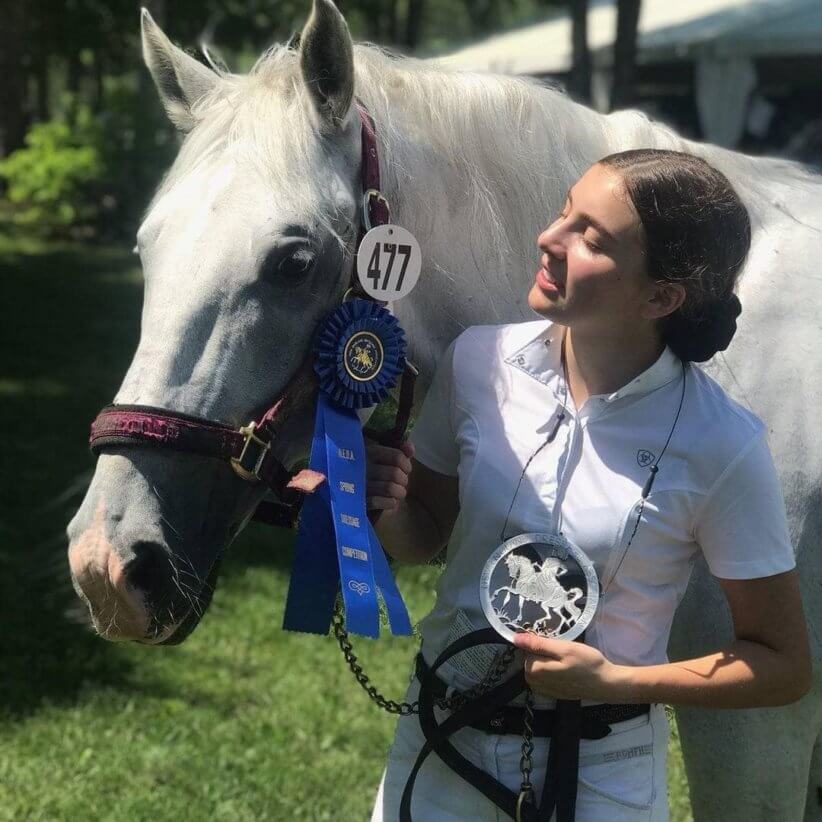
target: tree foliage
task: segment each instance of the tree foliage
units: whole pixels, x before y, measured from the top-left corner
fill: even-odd
[[[57,120],[35,124],[26,135],[24,147],[16,151],[0,163],[0,173],[7,181],[7,198],[14,207],[13,221],[21,225],[30,225],[47,230],[61,228],[90,219],[94,211],[94,199],[91,190],[101,174],[100,129],[89,115],[88,109],[84,107],[73,124]]]
[[[104,234],[133,233],[143,207],[172,156],[177,137],[165,119],[141,57],[139,1],[81,0],[0,0],[0,10],[6,23],[0,36],[0,58],[6,80],[0,101],[0,143],[0,186],[16,222],[58,229],[79,223]],[[564,5],[565,0],[337,0],[356,39],[374,41],[402,52],[427,54],[544,16],[549,5]],[[309,0],[142,0],[170,37],[195,55],[201,43],[213,44],[232,70],[245,70],[270,44],[285,41],[303,27],[311,7]]]

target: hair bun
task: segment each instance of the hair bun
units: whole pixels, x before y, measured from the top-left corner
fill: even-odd
[[[668,317],[664,330],[664,339],[678,357],[684,361],[703,362],[709,360],[719,351],[726,350],[736,331],[737,325],[736,321],[742,310],[740,301],[733,292],[724,299],[712,302],[704,308],[704,316],[699,319],[689,319],[678,311]]]

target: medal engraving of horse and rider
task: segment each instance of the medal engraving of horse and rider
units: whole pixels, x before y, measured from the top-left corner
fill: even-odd
[[[530,632],[548,638],[572,640],[579,636],[591,622],[599,601],[599,584],[594,565],[582,550],[572,544],[562,534],[526,533],[507,540],[496,549],[485,565],[480,582],[480,597],[484,612],[491,625],[506,639],[512,640],[515,633]]]
[[[351,378],[358,381],[368,381],[374,378],[380,371],[384,357],[384,351],[380,338],[371,332],[361,331],[354,334],[347,342],[343,351],[343,364],[346,371]]]
[[[419,243],[411,232],[393,223],[373,227],[363,238],[358,251],[357,262],[360,283],[367,294],[373,298],[382,302],[389,302],[407,296],[416,285],[421,271],[422,257]]]

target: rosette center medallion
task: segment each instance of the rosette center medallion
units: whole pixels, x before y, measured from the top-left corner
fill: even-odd
[[[357,381],[367,381],[373,379],[381,369],[384,357],[383,346],[378,336],[368,331],[361,331],[351,336],[345,346],[343,354],[343,361],[347,374]]]

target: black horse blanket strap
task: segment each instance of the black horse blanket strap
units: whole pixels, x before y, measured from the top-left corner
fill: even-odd
[[[450,742],[449,737],[462,727],[472,727],[491,733],[521,733],[523,729],[523,709],[506,705],[526,689],[524,672],[520,671],[455,711],[441,723],[437,722],[434,712],[435,702],[445,696],[446,686],[436,673],[443,663],[464,650],[483,644],[506,644],[493,628],[468,633],[444,650],[429,669],[420,655],[417,660],[417,675],[420,680],[419,705],[419,720],[426,741],[417,758],[404,788],[400,809],[400,822],[411,822],[411,798],[418,773],[428,755],[433,752],[447,765],[510,817],[528,822],[548,822],[556,809],[558,822],[574,822],[580,739],[599,739],[610,734],[610,724],[639,716],[649,711],[650,705],[606,704],[582,707],[579,700],[557,700],[556,709],[535,711],[534,735],[552,737],[541,800],[538,808],[531,801],[519,802],[519,793],[510,790],[462,756]]]

